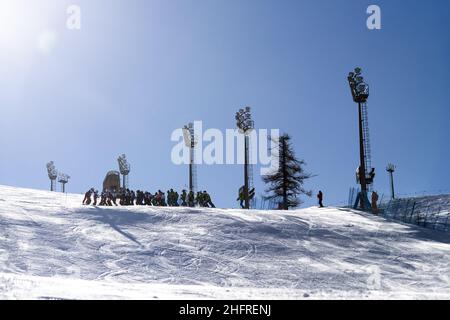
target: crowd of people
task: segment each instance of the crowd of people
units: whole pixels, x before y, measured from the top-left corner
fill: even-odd
[[[135,191],[128,189],[117,192],[114,190],[105,190],[100,193],[95,189],[91,187],[85,194],[83,205],[104,206],[131,206],[135,205],[146,206],[165,206],[176,207],[180,206],[187,207],[205,207],[216,208],[207,190],[196,192],[183,190],[179,193],[171,188],[165,193],[160,190],[154,193],[139,190]],[[373,214],[378,214],[378,210],[377,206],[378,196],[377,192],[372,192],[371,206]],[[324,207],[323,202],[323,193],[319,190],[317,197],[320,209]],[[238,200],[243,209],[245,199],[243,191],[240,190]],[[250,201],[254,195],[254,188],[249,193]]]
[[[92,187],[85,194],[83,202],[84,205],[105,206],[130,206],[134,205],[157,206],[168,206],[175,207],[179,206],[192,207],[198,206],[215,208],[210,195],[206,190],[196,192],[183,190],[180,194],[172,189],[168,190],[166,194],[160,190],[154,193],[139,190],[135,191],[128,189],[117,192],[114,190],[105,190],[100,193]]]

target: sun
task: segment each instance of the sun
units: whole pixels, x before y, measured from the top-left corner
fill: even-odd
[[[33,24],[36,22],[30,14],[29,8],[22,0],[0,0],[0,45],[3,51],[4,50],[15,52],[22,49],[29,39],[32,34]]]
[[[49,1],[44,0],[40,1],[18,0],[0,0],[0,55],[5,56],[10,59],[19,59],[34,53],[39,49],[39,45],[42,45],[42,32],[46,32],[48,38],[48,26],[50,19]]]

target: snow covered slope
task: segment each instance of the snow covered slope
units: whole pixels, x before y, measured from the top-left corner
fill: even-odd
[[[142,207],[103,207],[81,206],[82,196],[0,186],[0,298],[65,299],[101,299],[122,298],[145,299],[202,299],[207,298],[236,299],[403,298],[450,298],[450,236],[415,226],[386,221],[381,218],[334,208],[313,208],[289,212],[206,209]]]

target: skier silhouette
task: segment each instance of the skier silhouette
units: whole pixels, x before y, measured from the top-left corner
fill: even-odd
[[[323,205],[323,195],[322,191],[318,191],[320,192],[317,194],[318,201],[319,203],[319,207],[321,208],[325,207]]]

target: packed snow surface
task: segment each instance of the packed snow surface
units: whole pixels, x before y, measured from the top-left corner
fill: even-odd
[[[312,208],[288,212],[272,211],[249,211],[226,209],[147,207],[95,207],[82,205],[82,195],[65,194],[0,186],[0,298],[5,299],[348,299],[392,299],[407,298],[430,299],[450,299],[450,238],[448,234],[387,220],[364,213],[336,208]]]

